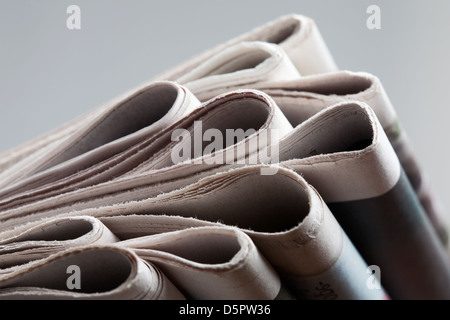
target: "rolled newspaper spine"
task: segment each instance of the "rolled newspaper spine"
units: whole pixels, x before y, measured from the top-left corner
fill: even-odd
[[[0,299],[25,300],[67,300],[71,299],[90,300],[171,300],[186,299],[183,295],[160,270],[142,260],[131,250],[112,245],[95,245],[67,249],[43,259],[34,261],[29,264],[17,268],[12,272],[0,277]]]
[[[306,16],[295,14],[291,14],[282,16],[263,25],[257,27],[247,32],[205,51],[154,77],[151,81],[158,80],[175,80],[192,71],[205,61],[232,46],[242,42],[257,41],[265,42],[278,45],[284,50],[297,69],[302,75],[306,75],[331,72],[337,70],[336,64],[314,20]]]
[[[302,123],[317,113],[334,104],[351,100],[367,103],[374,111],[395,151],[404,170],[419,200],[444,246],[448,246],[448,232],[449,226],[445,218],[446,213],[440,200],[434,192],[424,169],[420,164],[414,149],[404,129],[401,125],[395,110],[379,78],[369,73],[363,72],[339,71],[305,77],[295,80],[281,81],[270,83],[255,84],[254,88],[264,91],[272,97],[294,127]]]
[[[131,204],[106,207],[95,212],[115,234],[133,236],[133,230],[143,234],[162,233],[194,226],[211,225],[225,225],[237,227],[249,235],[257,247],[277,271],[286,284],[298,298],[305,298],[304,290],[309,290],[307,284],[309,279],[328,281],[332,280],[337,299],[383,299],[386,295],[383,290],[371,290],[367,285],[367,265],[351,242],[345,240],[345,233],[317,192],[299,175],[293,171],[274,165],[270,165],[277,173],[272,175],[260,175],[261,165],[256,165],[218,173],[183,188]],[[86,213],[94,213],[93,209],[82,211]],[[154,217],[164,212],[165,217]],[[312,294],[306,298],[317,298]]]
[[[220,95],[205,103],[198,109],[154,135],[150,135],[143,143],[131,144],[127,150],[77,173],[39,187],[0,201],[1,220],[0,231],[31,221],[85,208],[96,207],[146,198],[186,186],[199,180],[199,174],[210,175],[213,168],[222,171],[228,166],[241,166],[241,163],[256,164],[264,154],[261,150],[270,147],[293,128],[270,97],[261,91],[251,90],[239,90]],[[38,181],[44,181],[48,178],[54,178],[54,171],[62,173],[69,164],[65,163],[44,172],[39,176],[31,177]],[[208,131],[223,138],[215,140],[211,143],[216,149],[208,152],[209,145],[204,138]],[[262,155],[250,159],[253,154]],[[266,158],[270,160],[270,153]]]
[[[319,192],[349,237],[363,257],[371,265],[377,265],[383,274],[382,285],[393,299],[450,299],[450,261],[418,199],[399,161],[397,156],[373,110],[366,103],[356,102],[345,102],[330,107],[314,116],[298,127],[280,145],[280,156],[283,165],[289,167],[302,174]]]
[[[88,216],[76,216],[72,217],[66,217],[52,218],[42,221],[27,224],[15,229],[13,235],[8,237],[6,235],[0,236],[0,274],[2,274],[13,271],[17,266],[25,264],[35,260],[43,259],[51,255],[70,248],[88,245],[99,244],[110,244],[120,241],[117,237],[96,218]]]
[[[277,45],[264,42],[254,41],[250,42],[242,42],[229,47],[205,61],[190,72],[177,79],[177,83],[181,84],[188,88],[200,101],[206,101],[213,98],[218,95],[227,92],[244,88],[251,88],[254,83],[263,83],[284,80],[291,80],[300,78],[300,75],[295,67],[283,49]]]
[[[292,299],[293,297],[283,285],[278,274],[260,252],[248,235],[238,229],[227,227],[198,227],[183,230],[136,238],[120,242],[118,245],[133,249],[137,255],[161,269],[171,280],[189,299],[202,300],[259,300]]]

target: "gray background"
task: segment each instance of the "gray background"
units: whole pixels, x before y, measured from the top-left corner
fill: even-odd
[[[449,114],[450,89],[448,79],[450,72],[450,0],[423,0],[417,1],[383,0],[304,0],[287,1],[241,0],[138,1],[122,0],[51,0],[30,1],[18,0],[0,1],[0,152],[4,151],[59,126],[63,123],[104,103],[191,56],[285,14],[292,13],[304,14],[314,19],[337,63],[341,69],[371,72],[381,79],[418,154],[420,162],[429,174],[436,191],[442,199],[446,208],[450,208],[450,171],[447,166],[450,159],[447,124]],[[71,3],[81,7],[81,30],[71,31],[66,28],[67,8]],[[375,4],[381,7],[381,30],[366,29],[367,6]]]

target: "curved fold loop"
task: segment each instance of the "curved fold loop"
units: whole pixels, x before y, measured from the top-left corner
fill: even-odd
[[[54,218],[34,223],[27,224],[23,230],[14,234],[10,237],[5,237],[0,239],[0,256],[1,254],[0,268],[3,269],[27,263],[34,260],[42,259],[50,255],[69,248],[94,244],[110,244],[119,241],[117,237],[97,219],[89,216],[76,216],[74,217],[68,217]]]
[[[60,138],[37,150],[0,173],[0,197],[2,198],[35,188],[47,183],[51,183],[102,162],[153,136],[169,125],[178,120],[201,105],[196,97],[186,89],[172,82],[160,81],[146,86],[118,101],[113,102],[93,111],[73,124],[75,129],[71,132],[60,131]]]
[[[255,84],[261,84],[283,80],[298,79],[300,75],[297,70],[281,47],[274,44],[263,42],[242,42],[227,48],[201,63],[194,69],[180,77],[176,81],[190,89],[200,101],[205,101],[225,92],[250,87]]]
[[[225,227],[203,227],[193,228],[136,238],[120,242],[118,245],[133,249],[137,255],[160,268],[185,295],[191,299],[201,300],[274,300],[282,293],[287,298],[286,289],[282,290],[279,275],[261,254],[251,239],[243,232],[237,229]]]
[[[86,215],[98,217],[116,235],[120,238],[136,229],[141,233],[132,235],[134,237],[152,234],[151,228],[161,228],[160,224],[152,219],[145,221],[149,215],[161,215],[167,218],[173,216],[172,221],[165,226],[164,232],[179,230],[187,218],[195,218],[195,226],[201,226],[206,222],[214,225],[218,224],[240,228],[251,237],[257,247],[280,274],[284,278],[289,279],[287,285],[293,289],[298,297],[305,297],[305,290],[309,291],[308,298],[314,298],[313,287],[322,279],[333,279],[335,293],[342,299],[383,299],[383,291],[369,291],[366,286],[366,264],[354,247],[346,238],[345,234],[319,195],[302,177],[291,170],[271,165],[277,169],[274,175],[261,175],[261,164],[218,173],[204,178],[188,186],[150,198],[102,207],[96,207],[79,211],[67,212],[61,216]],[[352,261],[351,269],[344,266],[348,258]],[[118,225],[112,225],[108,217],[114,221],[120,218]]]
[[[15,268],[13,272],[0,276],[0,299],[43,300],[75,299],[90,300],[132,300],[185,299],[179,291],[161,271],[141,259],[131,250],[111,245],[99,245],[67,249],[44,259],[34,261],[19,268]]]
[[[153,80],[175,80],[186,74],[195,68],[204,61],[231,46],[241,42],[258,41],[266,42],[279,45],[287,54],[298,70],[302,75],[306,75],[336,71],[337,67],[335,62],[326,45],[314,20],[303,15],[295,14],[289,14],[280,17],[255,28],[245,33],[207,50],[156,76]]]
[[[296,80],[275,82],[268,84],[256,84],[250,87],[266,92],[272,97],[294,127],[305,121],[315,114],[331,105],[347,101],[358,101],[366,103],[372,108],[386,133],[415,192],[444,245],[448,246],[448,226],[445,218],[446,214],[442,204],[430,185],[429,178],[420,164],[416,153],[379,78],[371,74],[364,72],[339,71],[320,75],[313,75]]]
[[[271,98],[262,92],[253,90],[238,90],[215,97],[186,116],[145,141],[99,164],[62,179],[58,182],[15,195],[0,202],[2,226],[3,231],[7,228],[6,220],[22,217],[28,220],[27,215],[32,214],[36,218],[43,216],[52,216],[57,212],[80,209],[109,203],[116,203],[122,201],[121,195],[126,195],[128,201],[139,199],[143,194],[147,197],[187,185],[197,180],[197,175],[205,176],[216,170],[220,171],[228,165],[235,166],[258,163],[271,160],[271,154],[277,151],[274,145],[293,128]],[[215,140],[207,137],[208,132],[215,134]],[[147,188],[141,192],[128,192],[139,188]],[[53,210],[42,215],[39,212]]]
[[[450,261],[440,241],[404,172],[397,156],[373,110],[363,102],[354,101],[340,103],[321,111],[295,128],[290,134],[280,141],[280,165],[293,169],[301,175],[316,188],[364,259],[370,264],[379,266],[384,272],[384,286],[393,299],[449,299]]]

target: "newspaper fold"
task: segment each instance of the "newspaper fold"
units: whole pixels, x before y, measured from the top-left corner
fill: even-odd
[[[137,255],[160,268],[188,298],[198,300],[262,300],[285,299],[292,297],[286,288],[282,287],[279,275],[261,254],[249,236],[239,230],[226,227],[199,227],[135,238],[123,241],[119,245],[132,248]]]
[[[0,276],[0,299],[25,300],[67,300],[71,299],[94,300],[177,300],[185,298],[180,292],[160,270],[141,259],[132,250],[112,245],[92,245],[63,250],[44,259],[36,260],[17,268],[5,275]]]
[[[205,101],[225,92],[248,87],[257,83],[264,84],[262,83],[298,79],[300,74],[282,48],[274,44],[270,44],[265,42],[242,42],[231,46],[216,54],[176,80],[176,82],[181,84],[188,88],[200,101]]]
[[[293,128],[271,98],[262,92],[253,90],[240,90],[221,95],[205,103],[177,122],[169,125],[157,134],[130,148],[98,164],[63,178],[59,181],[42,186],[0,201],[0,216],[1,224],[0,231],[13,227],[18,224],[45,217],[50,217],[60,212],[133,200],[143,196],[155,195],[194,182],[197,178],[193,175],[203,172],[204,176],[214,169],[219,170],[226,164],[237,165],[250,163],[249,154],[255,155],[251,160],[256,165],[261,157],[270,160],[270,155],[262,152]],[[204,153],[210,143],[204,138],[209,129],[225,138],[212,153]],[[51,172],[52,168],[38,176]],[[275,133],[269,138],[270,132]],[[152,190],[145,189],[148,185]]]
[[[263,91],[272,97],[294,127],[306,120],[316,113],[334,104],[351,100],[355,100],[367,103],[374,110],[398,156],[406,173],[419,199],[441,240],[444,245],[448,246],[448,228],[443,207],[431,186],[427,175],[420,165],[415,151],[379,78],[366,72],[335,71],[322,74],[316,74],[303,77],[295,76],[285,59],[281,58],[284,54],[282,47],[274,44],[263,51],[264,42],[246,42],[233,45],[198,63],[194,69],[187,72],[177,80],[186,85],[202,102],[219,94],[238,88],[256,89]],[[242,60],[246,61],[251,69],[243,70],[227,68],[228,74],[211,76],[204,70],[225,70],[227,65],[243,65]],[[263,52],[275,52],[267,61],[258,63]],[[249,52],[253,52],[253,59],[250,56]],[[258,54],[254,53],[257,49]]]
[[[364,259],[371,265],[378,265],[383,275],[382,284],[393,299],[448,299],[450,295],[450,261],[406,176],[395,152],[373,110],[364,103],[355,101],[341,103],[325,109],[295,128],[290,134],[280,141],[280,165],[290,168],[301,174],[308,182],[316,188]]]
[[[446,213],[439,199],[436,195],[430,183],[429,178],[419,162],[418,157],[410,140],[400,121],[394,108],[379,78],[369,73],[363,72],[339,71],[321,75],[314,75],[295,80],[268,84],[256,84],[253,88],[264,91],[272,97],[294,127],[303,122],[318,112],[336,103],[354,100],[366,103],[372,108],[386,133],[419,200],[444,245],[448,246],[448,226],[445,218]]]
[[[56,218],[29,225],[21,232],[19,232],[8,238],[6,237],[0,239],[0,268],[3,269],[28,263],[34,260],[42,259],[50,255],[69,248],[95,244],[110,244],[119,241],[117,237],[97,219],[87,216],[74,216],[76,217]]]
[[[175,80],[191,71],[206,60],[234,45],[245,42],[259,41],[279,45],[286,53],[289,58],[296,67],[300,74],[305,75],[323,73],[337,70],[336,64],[314,20],[303,15],[295,14],[280,16],[280,17],[245,33],[207,50],[154,77],[152,81],[164,79],[165,80]]]
[[[371,290],[367,285],[367,265],[329,210],[318,193],[299,175],[292,171],[275,165],[270,165],[277,169],[273,175],[260,175],[261,165],[255,165],[225,171],[209,176],[183,188],[152,197],[100,207],[87,208],[83,210],[60,213],[60,217],[79,216],[91,216],[99,218],[115,235],[124,240],[123,244],[140,243],[139,237],[158,234],[163,238],[166,233],[191,227],[208,226],[225,226],[238,227],[251,237],[256,246],[274,267],[297,298],[320,299],[384,299],[387,295],[379,286],[379,290]],[[325,285],[327,289],[327,294],[321,294],[321,288]],[[30,226],[19,226],[14,233]],[[170,273],[174,278],[176,273],[173,266]],[[273,292],[279,293],[280,287],[274,286],[278,289]],[[211,242],[203,241],[208,247]],[[181,280],[173,280],[176,284]]]
[[[40,148],[30,153],[21,160],[0,172],[0,197],[3,198],[38,187],[46,183],[53,183],[58,180],[77,173],[118,154],[133,146],[135,146],[158,133],[169,124],[177,121],[200,105],[198,99],[188,90],[172,82],[160,81],[151,84],[123,98],[119,101],[107,104],[89,113],[72,123],[70,132],[58,128],[55,133],[51,134],[52,138],[43,137],[44,142],[38,144]],[[26,144],[21,151],[13,151],[3,154],[0,159],[6,163],[17,160],[15,153],[21,153],[28,148]]]

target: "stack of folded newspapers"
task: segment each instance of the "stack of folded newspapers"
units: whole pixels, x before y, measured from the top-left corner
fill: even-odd
[[[0,155],[0,299],[191,299],[195,300],[352,299],[450,299],[450,257],[447,252],[447,229],[445,215],[433,193],[385,90],[377,77],[372,74],[339,70],[314,21],[308,17],[294,14],[280,17],[198,55],[116,98],[109,102],[50,132]]]

